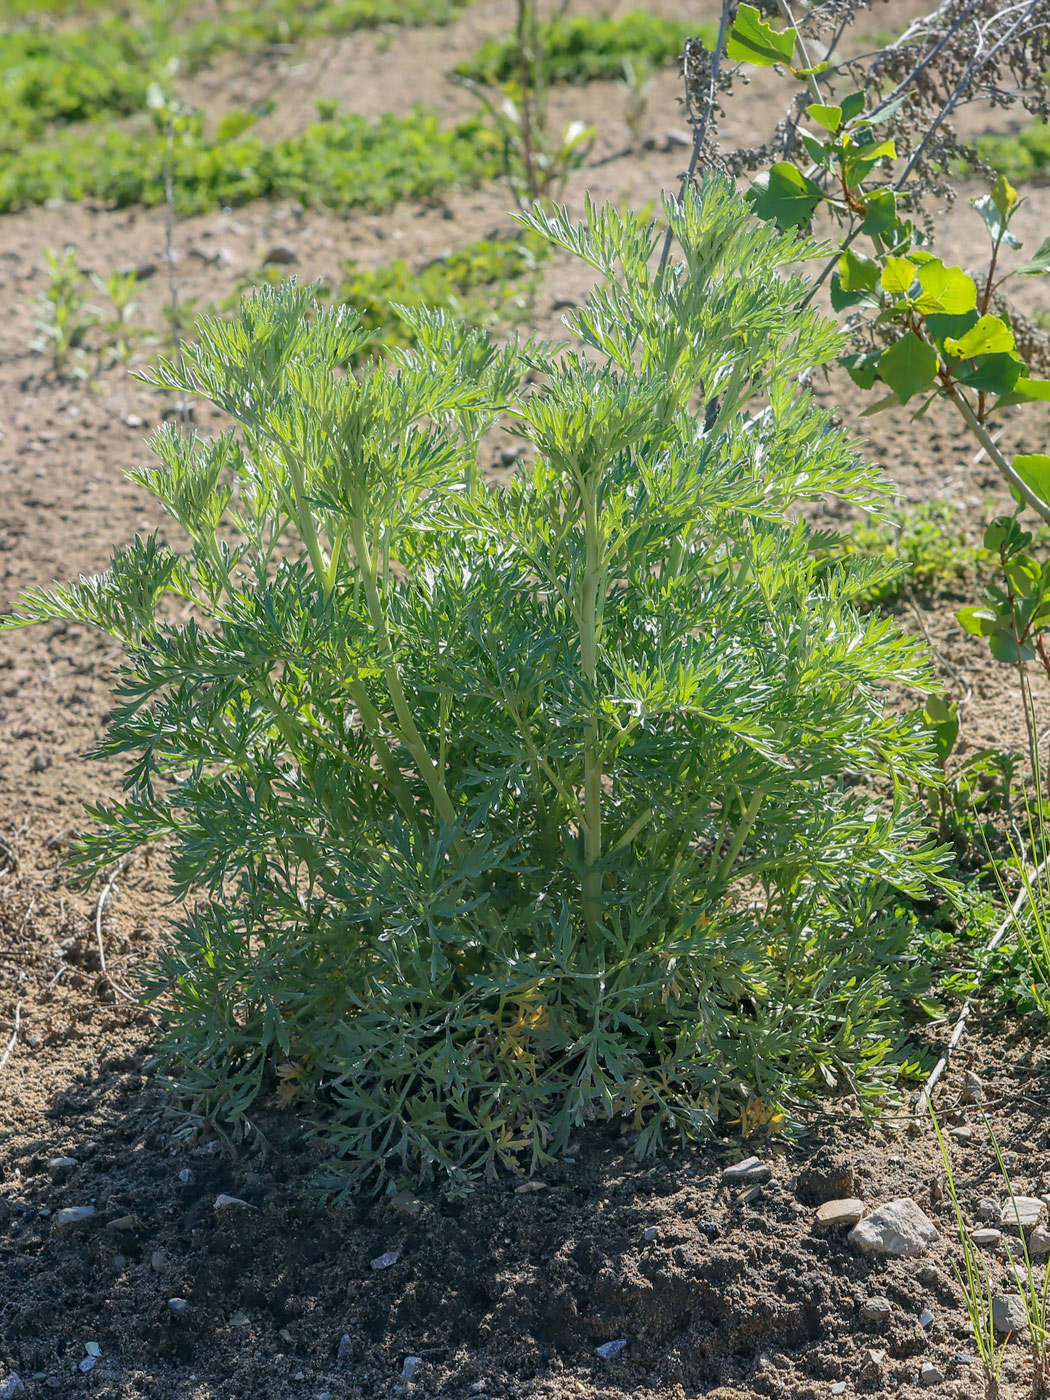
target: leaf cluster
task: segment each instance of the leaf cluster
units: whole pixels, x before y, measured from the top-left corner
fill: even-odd
[[[160,464],[132,475],[171,515],[179,549],[151,535],[118,552],[108,573],[22,596],[19,622],[73,617],[118,639],[124,655],[102,753],[126,761],[125,799],[97,806],[78,859],[89,873],[147,842],[164,841],[182,917],[154,975],[167,1017],[166,1063],[209,1120],[246,1130],[260,1095],[312,1104],[351,1181],[406,1170],[467,1181],[501,1166],[531,1171],[562,1151],[582,1123],[618,1115],[643,1154],[726,1120],[768,1124],[818,1091],[886,1094],[901,1065],[902,1011],[931,981],[901,905],[928,892],[943,863],[909,794],[938,774],[928,732],[917,717],[886,712],[886,688],[930,684],[920,645],[857,600],[888,566],[875,560],[822,568],[802,508],[832,493],[863,509],[884,499],[885,484],[798,384],[799,373],[834,356],[841,337],[823,316],[798,310],[805,240],[756,223],[728,184],[715,176],[665,211],[681,253],[661,276],[653,270],[656,225],[590,204],[580,225],[559,209],[522,219],[531,233],[582,258],[602,283],[567,320],[577,345],[495,343],[446,312],[403,309],[415,348],[355,368],[369,334],[350,308],[321,309],[294,283],[256,290],[233,320],[205,319],[178,364],[162,360],[148,382],[213,402],[236,426],[211,440],[164,427],[151,440]],[[504,487],[484,484],[477,468],[481,442],[501,425],[529,447],[528,463]]]

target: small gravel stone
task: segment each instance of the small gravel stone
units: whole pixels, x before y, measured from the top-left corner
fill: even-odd
[[[406,1357],[403,1364],[402,1375],[403,1379],[409,1381],[413,1380],[418,1370],[422,1364],[422,1358],[415,1355],[411,1355]]]
[[[89,1354],[78,1363],[78,1368],[82,1373],[86,1373],[92,1370],[97,1363],[97,1358]]]
[[[396,1214],[408,1219],[415,1218],[420,1215],[422,1208],[421,1202],[413,1196],[409,1189],[403,1189],[390,1199],[390,1207]]]
[[[870,1349],[865,1352],[859,1377],[866,1382],[875,1382],[882,1379],[883,1366],[888,1354],[885,1349]]]
[[[192,1170],[188,1168],[182,1168],[178,1174],[178,1180],[183,1184],[188,1184],[192,1179]]]
[[[177,1297],[169,1298],[167,1305],[170,1312],[177,1317],[185,1316],[191,1309],[191,1305],[188,1300]]]
[[[832,1384],[831,1389],[831,1395],[841,1395],[845,1393],[846,1389],[846,1383],[842,1381]]]
[[[1034,1228],[1028,1238],[1027,1242],[1030,1255],[1034,1257],[1044,1257],[1050,1254],[1050,1228],[1040,1225]]]
[[[665,133],[665,141],[669,149],[675,147],[686,148],[691,147],[693,143],[693,139],[691,135],[683,129],[677,128],[670,128]]]
[[[353,1355],[353,1347],[351,1339],[348,1334],[343,1334],[340,1339],[337,1348],[337,1359],[343,1361],[351,1359]]]
[[[830,1227],[854,1225],[862,1219],[865,1209],[864,1203],[856,1197],[825,1202],[816,1210],[816,1221],[818,1225]]]
[[[643,1237],[646,1242],[653,1242],[658,1238],[659,1230],[656,1226],[648,1227],[644,1232]]]
[[[1000,1294],[993,1297],[993,1321],[995,1330],[1002,1333],[1017,1332],[1022,1333],[1027,1332],[1028,1322],[1024,1307],[1019,1297],[1015,1295]]]
[[[78,1164],[77,1158],[69,1156],[57,1156],[50,1159],[47,1166],[48,1173],[52,1180],[58,1180],[68,1175]]]
[[[978,1218],[987,1221],[999,1220],[1000,1216],[1000,1206],[996,1201],[990,1198],[982,1198],[977,1205],[975,1213]]]
[[[973,1128],[968,1124],[963,1124],[949,1128],[947,1134],[951,1139],[963,1145],[967,1145],[973,1142],[974,1136]]]
[[[921,1314],[919,1318],[919,1325],[925,1329],[932,1325],[934,1318],[934,1313],[929,1309],[925,1309]]]
[[[973,1243],[983,1248],[993,1247],[999,1244],[1002,1237],[1002,1232],[994,1228],[983,1228],[972,1231],[970,1237]]]
[[[965,1076],[964,1088],[962,1097],[964,1103],[978,1104],[985,1101],[985,1092],[982,1082],[976,1073],[968,1071]]]
[[[722,1175],[723,1183],[729,1186],[758,1184],[768,1181],[772,1173],[770,1167],[754,1155],[724,1169]]]
[[[1016,1195],[1003,1202],[1001,1210],[1001,1224],[1016,1229],[1019,1223],[1021,1229],[1026,1231],[1038,1225],[1045,1206],[1039,1198]]]
[[[888,1320],[892,1313],[892,1306],[886,1298],[877,1296],[865,1300],[860,1306],[860,1316],[864,1321],[883,1322]]]
[[[399,1253],[395,1251],[388,1251],[375,1258],[370,1261],[370,1267],[375,1271],[386,1269],[397,1263],[399,1257]]]
[[[623,1351],[627,1344],[626,1339],[615,1339],[599,1345],[596,1349],[597,1354],[604,1360],[610,1360],[616,1357]]]
[[[96,1214],[95,1207],[90,1205],[63,1208],[56,1213],[53,1219],[53,1227],[57,1230],[63,1230],[69,1227],[80,1224],[92,1218]]]
[[[226,1212],[240,1210],[255,1209],[249,1203],[240,1198],[225,1194],[219,1194],[213,1204],[213,1209],[218,1212]]]
[[[25,1386],[17,1373],[11,1372],[4,1380],[0,1388],[0,1400],[14,1400],[17,1396],[25,1395]]]
[[[861,1251],[894,1256],[912,1257],[924,1253],[930,1243],[940,1240],[939,1232],[918,1206],[909,1198],[903,1198],[881,1207],[853,1227],[847,1240]]]
[[[944,1377],[940,1370],[932,1362],[924,1362],[921,1367],[919,1376],[920,1382],[924,1387],[930,1387],[943,1383]]]
[[[264,264],[285,265],[292,265],[298,263],[298,255],[295,249],[288,245],[278,244],[271,247],[267,252],[263,260]]]
[[[165,1273],[168,1269],[169,1265],[168,1258],[161,1249],[154,1251],[151,1257],[151,1267],[153,1271],[159,1274]]]

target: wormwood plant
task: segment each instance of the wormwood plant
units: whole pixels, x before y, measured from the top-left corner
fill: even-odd
[[[366,335],[349,309],[319,310],[296,284],[257,290],[234,320],[204,319],[178,365],[163,360],[147,382],[211,400],[237,425],[211,441],[163,427],[152,440],[160,465],[133,475],[172,515],[180,548],[149,535],[117,553],[107,574],[24,595],[14,624],[71,617],[109,633],[125,650],[103,754],[127,758],[126,799],[98,805],[78,858],[88,873],[147,842],[164,841],[183,911],[151,984],[167,1021],[163,1052],[176,1082],[213,1125],[244,1131],[261,1095],[310,1107],[352,1181],[402,1170],[468,1180],[499,1166],[535,1170],[589,1120],[622,1115],[641,1154],[727,1119],[766,1123],[823,1088],[879,1096],[895,1082],[903,1005],[928,985],[899,903],[926,890],[942,864],[908,795],[937,772],[924,726],[881,705],[887,684],[927,685],[923,654],[889,619],[854,604],[893,563],[856,560],[822,573],[798,507],[831,492],[858,506],[878,507],[884,483],[798,385],[798,374],[837,353],[839,333],[815,311],[797,312],[803,286],[789,267],[813,250],[802,238],[757,224],[722,179],[666,206],[682,259],[656,279],[653,224],[592,206],[578,227],[561,211],[521,221],[597,270],[604,282],[568,320],[578,347],[493,342],[441,312],[405,311],[417,347],[348,374]],[[506,487],[488,487],[476,470],[482,442],[500,421],[528,445],[527,464]],[[854,783],[858,770],[887,792],[882,803]]]

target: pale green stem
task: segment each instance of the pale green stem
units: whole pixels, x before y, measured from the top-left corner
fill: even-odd
[[[1003,455],[983,424],[977,418],[964,393],[952,383],[946,392],[959,411],[970,430],[1009,485],[1019,491],[1027,502],[1046,522],[1050,523],[1050,505],[1034,493],[1021,478]]]
[[[455,825],[456,813],[440,773],[420,734],[408,703],[399,669],[396,664],[377,579],[376,569],[360,515],[350,523],[350,532],[364,588],[366,603],[380,648],[383,674],[400,730],[399,739],[411,757],[430,793],[438,816],[449,826]]]
[[[584,852],[583,909],[585,922],[589,932],[595,932],[600,918],[601,874],[599,867],[602,851],[602,787],[603,767],[597,713],[592,704],[585,735],[584,778]],[[581,669],[590,693],[589,699],[596,704],[599,588],[601,578],[597,502],[593,489],[584,487],[586,561],[579,606],[579,621],[581,637]]]
[[[766,793],[759,787],[754,793],[746,808],[728,849],[714,877],[714,884],[718,886],[727,883],[734,863],[743,845],[753,826]]]

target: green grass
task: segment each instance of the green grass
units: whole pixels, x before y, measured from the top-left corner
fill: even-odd
[[[374,121],[352,114],[312,124],[295,136],[269,147],[250,132],[224,142],[199,136],[175,147],[175,205],[181,214],[201,213],[217,205],[233,206],[261,197],[288,197],[337,210],[386,207],[405,199],[424,199],[452,187],[475,184],[500,174],[502,157],[498,138],[474,118],[443,130],[435,113],[422,107],[407,116],[386,115]],[[89,198],[116,206],[161,204],[164,197],[164,143],[152,128],[132,131],[110,128],[59,133],[53,141],[22,150],[0,165],[0,214],[55,198],[76,201]]]
[[[717,25],[688,23],[659,17],[637,9],[619,18],[597,18],[583,15],[557,19],[541,31],[547,81],[584,83],[598,79],[622,78],[627,60],[637,68],[659,68],[682,54],[686,38],[700,36],[709,47],[716,41]],[[518,75],[517,45],[513,36],[484,43],[470,61],[459,65],[456,71],[462,77],[493,84],[514,80]]]

